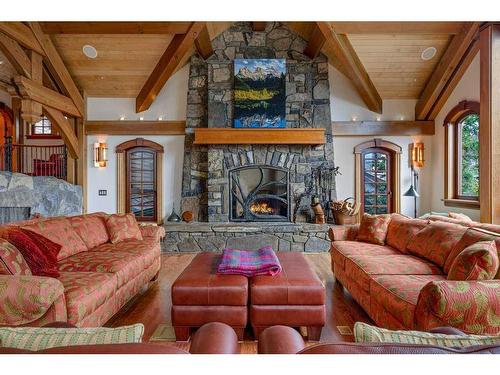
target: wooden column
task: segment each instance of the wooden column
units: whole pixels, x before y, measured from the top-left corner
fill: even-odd
[[[480,218],[481,222],[500,224],[500,24],[488,24],[480,31],[480,130],[479,134],[480,140]]]
[[[120,214],[126,213],[126,173],[125,156],[125,152],[117,152],[116,154],[117,168],[116,166],[117,176],[117,213]]]

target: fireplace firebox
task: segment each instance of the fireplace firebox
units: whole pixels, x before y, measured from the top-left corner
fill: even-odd
[[[230,191],[230,213],[229,217],[230,221],[244,222],[269,221],[290,221],[290,200],[289,183],[289,171],[282,168],[265,165],[252,165],[232,169],[229,171]]]

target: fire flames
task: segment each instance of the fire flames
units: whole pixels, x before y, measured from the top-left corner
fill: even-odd
[[[264,202],[262,203],[253,203],[250,207],[250,211],[255,214],[273,214],[274,210],[268,205],[269,204]]]

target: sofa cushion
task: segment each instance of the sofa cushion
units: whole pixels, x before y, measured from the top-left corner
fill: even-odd
[[[338,265],[344,269],[345,265],[345,260],[353,255],[371,255],[375,256],[386,255],[397,255],[401,253],[391,247],[382,245],[377,245],[369,243],[364,242],[352,241],[336,241],[332,243],[331,248],[331,252],[334,262]]]
[[[134,215],[130,213],[126,214],[116,214],[108,216],[106,220],[106,225],[109,235],[111,243],[117,243],[122,241],[131,239],[142,240],[143,238],[138,224]]]
[[[0,340],[3,347],[13,348],[34,351],[38,351],[58,347],[95,345],[141,343],[144,330],[144,325],[139,323],[133,325],[114,328],[106,328],[102,327],[94,328],[54,328],[32,327],[17,327],[13,328],[9,327],[0,328]]]
[[[447,278],[450,280],[491,280],[497,273],[499,265],[499,260],[495,243],[495,241],[481,241],[467,247],[456,257],[451,266]]]
[[[57,257],[57,261],[68,257],[88,250],[85,244],[76,232],[72,227],[68,219],[64,218],[58,218],[56,219],[52,219],[40,221],[36,223],[24,226],[21,228],[35,232],[62,246]]]
[[[456,219],[462,221],[462,222],[473,223],[473,220],[468,216],[462,213],[460,213],[450,212],[449,215],[450,218]]]
[[[428,221],[419,219],[411,219],[399,214],[393,214],[390,222],[388,228],[386,240],[386,244],[397,249],[402,253],[406,253],[406,249],[408,244],[416,234],[428,224]]]
[[[477,345],[485,345],[500,344],[500,336],[461,335],[440,334],[427,332],[415,331],[395,331],[373,326],[360,322],[355,322],[354,329],[355,342],[360,343],[388,343],[401,344],[424,345],[431,345],[445,347],[467,347]]]
[[[31,271],[26,261],[19,250],[13,245],[5,239],[0,238],[0,274],[5,275],[32,275]]]
[[[387,233],[388,226],[391,218],[391,215],[386,214],[382,215],[372,215],[364,213],[362,217],[357,238],[358,241],[362,241],[382,245],[384,245]]]
[[[428,217],[429,221],[435,221],[451,223],[469,227],[473,225],[473,222],[470,220],[465,220],[461,218],[455,218],[447,216],[436,215],[432,215]]]
[[[153,237],[144,237],[143,241],[135,240],[126,240],[115,244],[111,243],[107,243],[99,246],[93,249],[94,252],[111,252],[123,254],[127,254],[133,256],[137,256],[141,258],[143,262],[144,269],[149,268],[160,255],[161,252],[159,242]]]
[[[376,308],[383,308],[387,311],[404,326],[409,328],[414,326],[414,313],[420,291],[428,282],[439,280],[444,280],[446,276],[438,275],[374,275],[371,280],[370,285],[370,291],[371,299],[378,303],[371,306],[371,313],[372,317],[381,316],[385,314],[377,314]],[[378,325],[384,326],[384,322],[376,320]]]
[[[351,256],[345,263],[345,272],[349,277],[357,282],[365,291],[370,292],[370,280],[373,275],[441,275],[442,273],[439,267],[425,260],[413,256],[400,254],[401,255],[386,255],[380,256],[358,255]]]
[[[109,237],[106,226],[105,217],[101,214],[91,214],[89,215],[85,215],[70,217],[68,218],[73,228],[83,241],[88,249],[92,249],[109,241]]]
[[[441,267],[444,267],[446,260],[456,244],[458,243],[468,228],[461,225],[443,222],[439,221],[440,222],[432,222],[416,234],[408,245],[407,249],[409,253],[426,259]]]
[[[58,277],[59,273],[57,269],[57,255],[61,248],[61,246],[32,231],[24,230],[21,228],[13,227],[8,230],[7,235],[8,241],[16,247],[21,253],[29,267],[33,275],[38,276]]]
[[[118,289],[119,288],[135,277],[144,270],[143,258],[138,255],[128,254],[116,251],[96,251],[92,250],[77,254],[63,260],[58,263],[58,269],[62,272],[85,272],[112,273],[116,277]]]
[[[117,289],[116,277],[110,273],[86,272],[61,272],[58,280],[63,284],[66,301],[67,309],[68,322],[75,325],[91,314],[107,301],[115,296]]]

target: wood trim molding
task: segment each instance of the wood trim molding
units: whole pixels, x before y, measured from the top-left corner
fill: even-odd
[[[185,121],[87,121],[86,124],[85,134],[90,135],[185,135]]]
[[[155,142],[141,138],[135,138],[137,139],[130,140],[122,143],[116,146],[115,152],[118,153],[123,153],[130,149],[137,147],[148,147],[154,149],[157,153],[161,153],[165,152],[163,146]]]
[[[191,22],[104,22],[40,22],[41,29],[46,34],[183,34],[187,32],[190,26]]]
[[[344,136],[394,136],[435,135],[435,126],[434,121],[334,121],[332,124],[332,132],[333,136],[341,137]]]
[[[164,153],[157,153],[156,156],[157,156],[156,165],[157,170],[156,187],[156,202],[157,224],[159,225],[163,224],[164,213],[163,210],[163,157]]]
[[[367,106],[369,110],[378,113],[382,113],[382,99],[351,44],[346,36],[341,34],[336,33],[329,22],[317,22],[316,24],[322,33],[327,43],[331,44],[340,63],[346,70],[349,77],[363,100]]]
[[[480,114],[480,103],[475,101],[470,101],[464,100],[459,102],[456,106],[452,108],[445,118],[443,122],[443,126],[453,124],[467,113],[473,113]]]
[[[125,157],[125,153],[116,153],[117,163],[117,213],[124,214],[126,210],[126,174]]]
[[[402,147],[392,142],[377,138],[372,140],[361,143],[356,146],[355,145],[354,152],[356,154],[361,154],[364,149],[376,147],[383,148],[387,149],[397,154],[401,154],[402,152]]]
[[[275,129],[259,129],[237,128],[196,128],[194,145],[241,144],[290,144],[313,145],[325,144],[325,129],[317,128],[297,128]]]
[[[415,108],[415,119],[420,120],[427,119],[430,112],[434,104],[452,76],[454,71],[456,70],[477,34],[480,22],[467,22],[463,24],[462,29],[458,34],[454,36],[449,45],[428,81],[420,96]]]
[[[191,49],[195,40],[206,25],[206,22],[193,22],[185,34],[179,34],[174,37],[161,57],[158,63],[140,91],[136,99],[136,112],[138,113],[147,110],[151,105],[167,81],[177,69],[185,56]]]
[[[473,200],[453,199],[443,199],[444,206],[451,207],[456,207],[474,209],[480,209],[480,202],[478,201]]]

